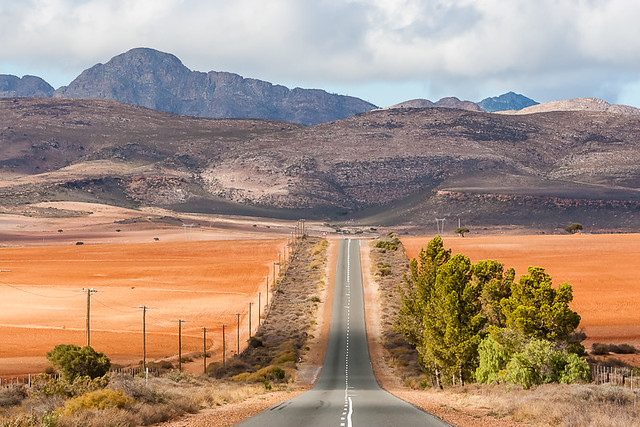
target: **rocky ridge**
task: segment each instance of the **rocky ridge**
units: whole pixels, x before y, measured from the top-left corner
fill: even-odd
[[[232,73],[211,71],[206,73],[190,70],[174,55],[147,48],[137,48],[116,56],[105,64],[97,64],[81,73],[73,82],[55,91],[54,96],[60,98],[90,98],[109,99],[166,112],[197,117],[216,118],[262,118],[311,125],[341,119],[374,109],[375,105],[354,97],[330,94],[322,90],[297,88],[291,89],[264,81],[247,78]]]
[[[128,206],[152,205],[181,210],[314,218],[367,218],[375,223],[420,222],[447,215],[462,215],[478,223],[556,224],[570,220],[598,226],[640,226],[637,203],[640,198],[640,141],[640,117],[599,112],[555,112],[525,115],[502,115],[441,108],[377,110],[342,120],[310,127],[268,120],[216,120],[178,116],[106,100],[17,98],[0,100],[0,198],[3,205],[50,200],[81,200]]]

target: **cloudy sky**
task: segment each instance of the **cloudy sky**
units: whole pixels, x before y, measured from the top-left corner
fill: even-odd
[[[0,0],[0,74],[39,75],[56,88],[69,83],[83,70],[135,47],[149,47],[175,54],[189,69],[201,71],[227,71],[292,87],[318,88],[359,97],[385,107],[412,98],[438,99],[447,95],[475,101],[513,90],[541,102],[578,97],[600,97],[609,102],[640,106],[640,2],[631,0],[224,0]]]

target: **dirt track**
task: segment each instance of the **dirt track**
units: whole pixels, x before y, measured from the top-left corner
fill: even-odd
[[[592,342],[625,343],[640,346],[640,325],[638,321],[640,310],[640,282],[637,278],[637,269],[640,258],[640,234],[591,235],[587,234],[572,235],[498,236],[463,237],[444,236],[445,247],[451,248],[453,253],[461,253],[470,257],[473,262],[484,259],[494,259],[505,264],[505,268],[515,267],[517,276],[525,274],[529,265],[544,267],[552,277],[555,285],[567,281],[573,286],[574,300],[571,307],[583,317],[580,324],[588,336],[586,343],[588,347]],[[402,238],[408,257],[415,258],[432,237]]]
[[[221,324],[227,324],[227,356],[236,348],[236,313],[241,313],[241,346],[246,340],[248,332],[248,302],[253,301],[253,329],[257,326],[258,292],[262,292],[262,305],[265,303],[265,277],[273,272],[273,263],[284,250],[285,239],[227,241],[67,246],[12,248],[0,248],[0,268],[11,271],[0,273],[0,327],[2,331],[2,345],[0,349],[0,374],[33,372],[48,366],[43,354],[59,343],[86,344],[86,303],[88,294],[81,289],[90,287],[98,290],[91,298],[91,344],[98,351],[103,351],[116,363],[137,363],[142,357],[142,304],[150,307],[147,316],[147,357],[151,359],[168,357],[178,353],[178,319],[184,319],[182,345],[183,353],[201,352],[203,347],[202,327],[209,327],[207,343],[214,359],[221,358]]]

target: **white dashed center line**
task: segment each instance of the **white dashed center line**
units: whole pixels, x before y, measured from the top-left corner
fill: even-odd
[[[352,423],[351,419],[353,411],[352,400],[348,394],[349,384],[349,345],[350,323],[350,304],[351,300],[350,283],[350,254],[351,240],[347,240],[347,261],[346,272],[345,295],[347,297],[346,306],[346,329],[345,333],[346,341],[345,366],[345,394],[344,409],[342,413],[340,425],[342,427],[351,427]],[[345,415],[346,417],[346,424],[345,421]]]

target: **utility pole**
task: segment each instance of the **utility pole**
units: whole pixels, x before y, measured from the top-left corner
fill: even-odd
[[[236,313],[237,317],[237,355],[239,358],[240,339],[240,313]]]
[[[259,292],[258,299],[258,327],[260,327],[261,321],[260,317],[261,315],[261,292]]]
[[[185,320],[180,319],[178,320],[179,328],[179,355],[178,360],[179,372],[183,371],[182,370],[182,358],[181,353],[182,355],[181,348],[181,341],[182,323],[186,322],[185,321]]]
[[[223,324],[222,326],[223,344],[223,360],[222,358],[223,365],[223,369],[226,369],[226,344],[225,329],[226,325]]]
[[[86,326],[87,346],[90,346],[90,308],[91,294],[97,292],[97,290],[93,288],[82,288],[84,289],[82,290],[87,292],[87,309]]]
[[[143,370],[146,370],[146,312],[149,307],[147,306],[141,305],[139,306],[143,311]]]
[[[251,337],[251,312],[252,302],[249,302],[249,317],[248,321],[249,329],[249,340]]]
[[[272,283],[276,284],[276,263],[274,260],[273,265],[273,281]]]
[[[206,337],[207,329],[209,328],[203,327],[202,328],[204,337],[203,338],[203,371],[206,376],[207,373],[206,366],[207,352],[207,346]]]
[[[269,292],[269,277],[267,276],[265,276],[266,280],[266,302],[267,310],[268,312],[269,304],[268,300]]]

